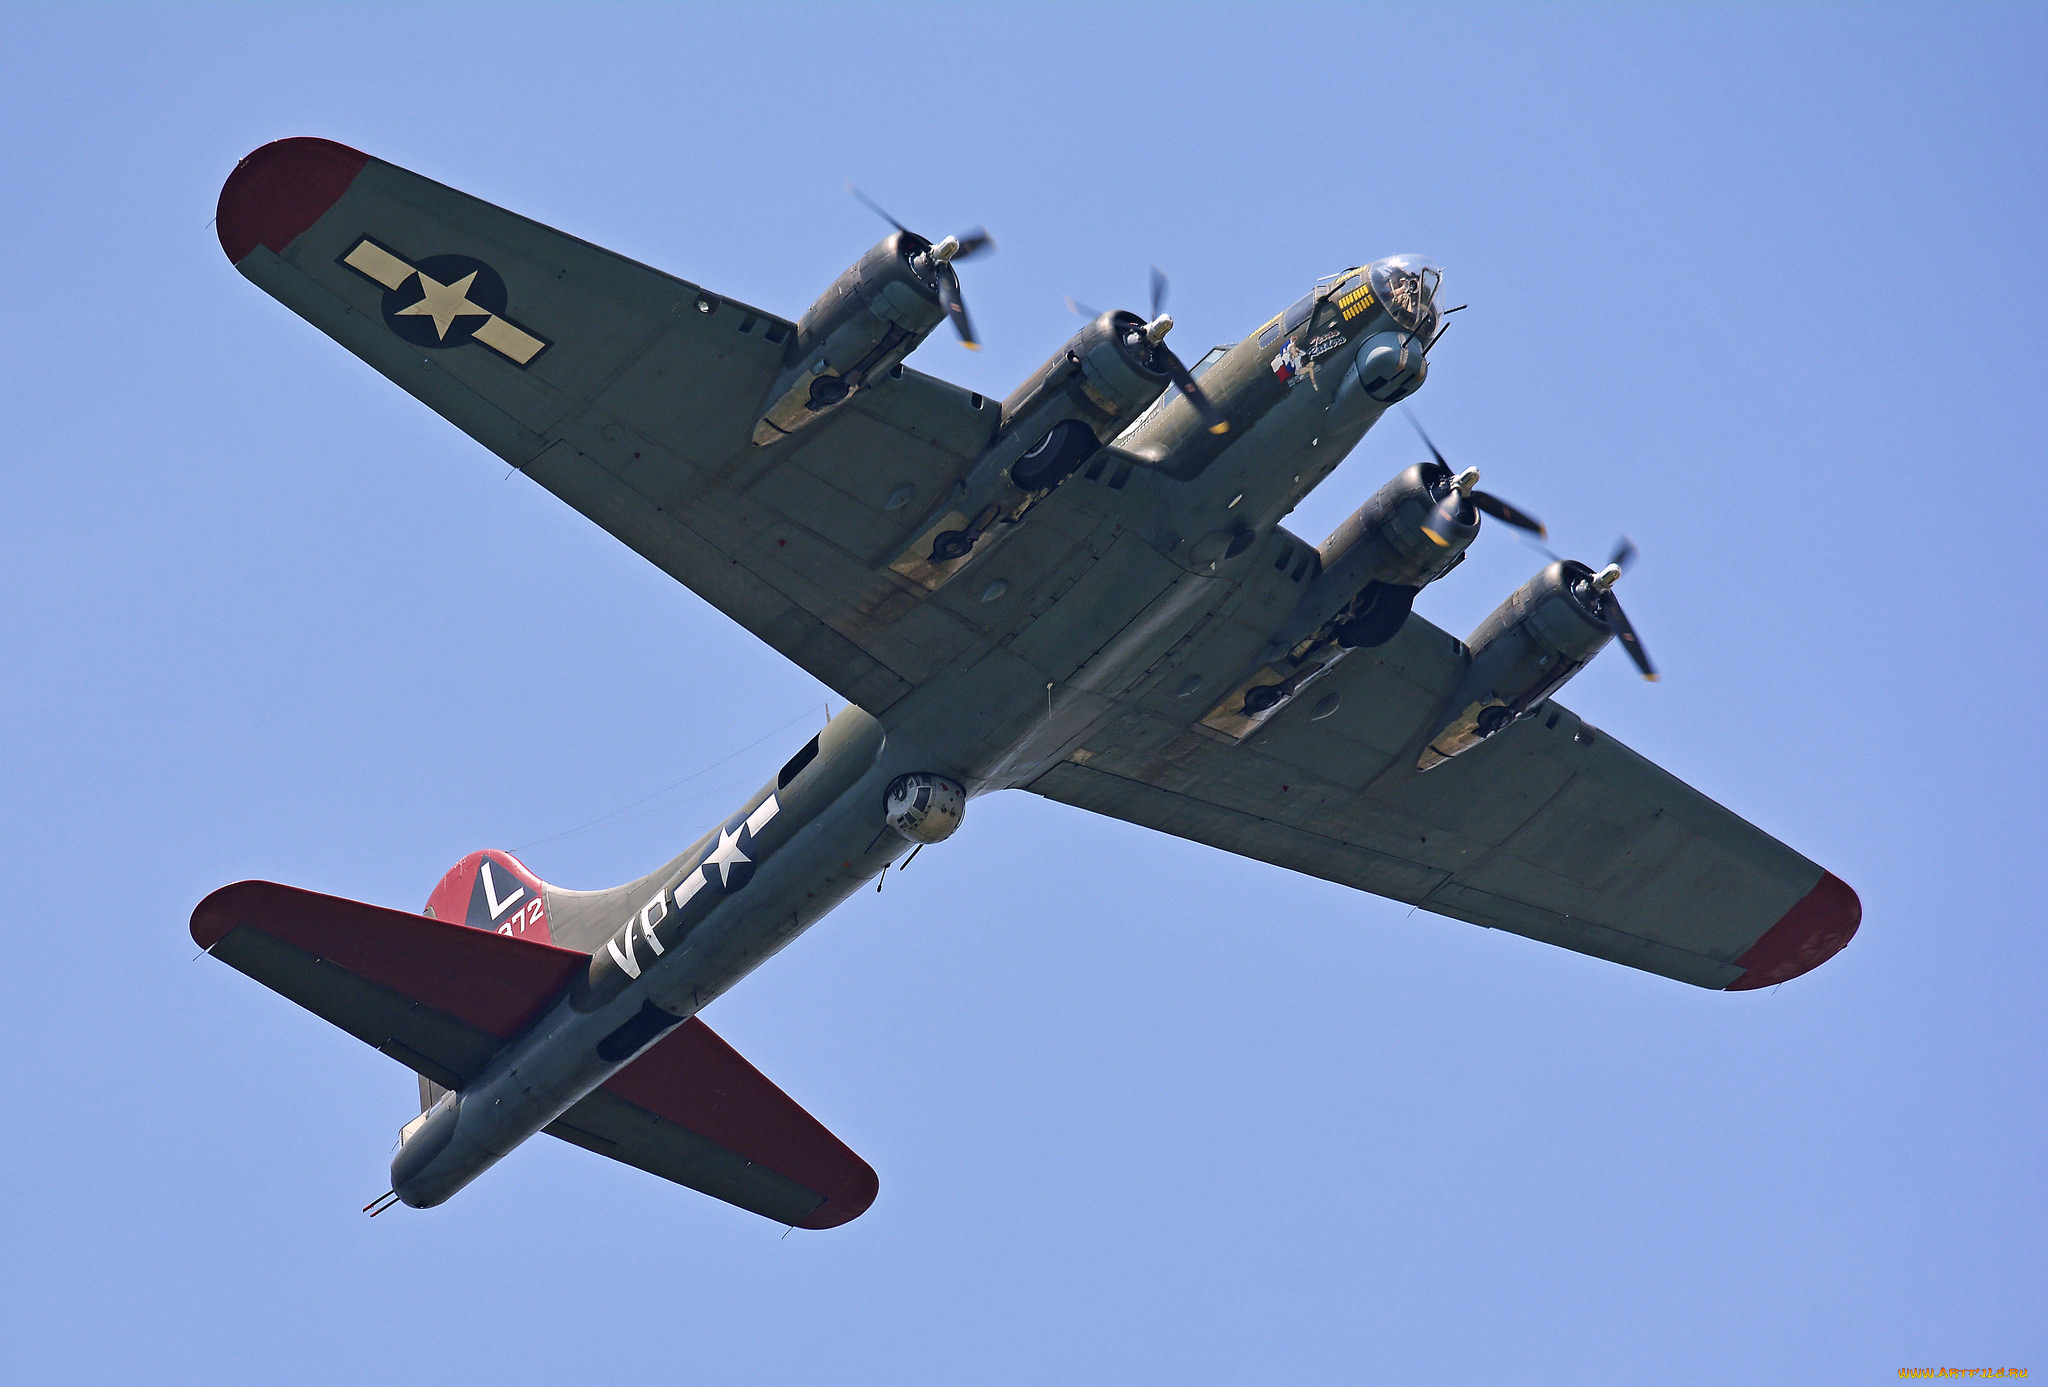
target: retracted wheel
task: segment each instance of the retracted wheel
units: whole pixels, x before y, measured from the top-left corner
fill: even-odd
[[[1503,705],[1493,705],[1482,710],[1478,715],[1476,721],[1478,729],[1483,736],[1491,736],[1512,722],[1515,716],[1512,710]]]
[[[1247,689],[1244,698],[1244,709],[1247,714],[1256,715],[1269,710],[1278,704],[1285,695],[1285,691],[1281,685],[1258,685]]]
[[[940,533],[933,541],[931,562],[949,562],[966,556],[974,547],[974,538],[964,531],[951,530]]]

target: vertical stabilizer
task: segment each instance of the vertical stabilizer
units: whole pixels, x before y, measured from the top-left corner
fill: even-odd
[[[423,912],[426,916],[545,944],[552,944],[544,883],[511,854],[496,849],[469,853],[447,872],[434,889]],[[422,1075],[419,1081],[422,1113],[429,1109],[445,1090]]]
[[[424,915],[545,944],[552,943],[547,911],[545,885],[511,854],[494,849],[471,853],[449,870],[431,894]]]

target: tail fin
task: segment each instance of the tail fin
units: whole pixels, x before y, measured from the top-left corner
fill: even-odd
[[[447,872],[433,891],[423,912],[426,916],[551,945],[545,884],[512,855],[495,849],[470,853]]]
[[[422,913],[429,917],[552,945],[544,883],[511,854],[497,850],[483,850],[466,855],[436,884]],[[421,1111],[428,1111],[446,1090],[423,1075],[418,1079]]]

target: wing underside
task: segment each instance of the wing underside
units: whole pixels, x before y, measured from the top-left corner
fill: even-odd
[[[222,190],[217,225],[224,250],[242,273],[379,371],[841,694],[878,714],[954,657],[975,631],[942,604],[916,601],[912,585],[886,569],[926,507],[963,477],[994,431],[999,411],[979,396],[904,368],[863,387],[847,405],[792,439],[757,448],[750,440],[758,410],[792,343],[793,324],[331,141],[289,138],[263,147],[241,162]]]
[[[1429,773],[1415,770],[1418,755],[1464,665],[1463,646],[1427,621],[1412,617],[1391,643],[1355,651],[1241,741],[1214,731],[1168,690],[1189,671],[1241,669],[1262,642],[1264,626],[1238,631],[1222,620],[1161,667],[1150,689],[1127,698],[1114,717],[1028,787],[1050,798],[1408,903],[1460,920],[1509,931],[1707,988],[1745,990],[1796,977],[1839,951],[1858,926],[1861,904],[1842,881],[1555,703]]]

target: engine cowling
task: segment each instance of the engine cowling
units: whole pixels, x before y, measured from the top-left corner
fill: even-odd
[[[1603,649],[1618,632],[1603,614],[1600,597],[1593,589],[1593,570],[1577,561],[1561,560],[1543,568],[1479,625],[1467,642],[1470,663],[1447,704],[1446,716],[1423,750],[1417,768],[1425,771],[1475,746],[1531,712]]]
[[[1417,592],[1461,562],[1480,525],[1475,511],[1469,524],[1453,524],[1443,544],[1424,532],[1423,523],[1454,483],[1450,469],[1432,461],[1413,465],[1394,477],[1348,518],[1319,547],[1319,574],[1275,645],[1283,652],[1333,640],[1347,648],[1378,646],[1393,637],[1407,617]]]
[[[999,535],[1101,449],[1103,440],[1117,437],[1164,392],[1170,382],[1158,345],[1148,339],[1146,322],[1128,311],[1103,313],[1090,321],[1003,402],[997,434],[975,464],[963,488],[947,498],[890,568],[934,591],[951,577],[990,535]]]
[[[1145,340],[1146,321],[1127,311],[1112,311],[1094,317],[1003,402],[1003,431],[1027,434],[1034,442],[1063,417],[1085,418],[1102,435],[1115,435],[1163,393],[1171,380],[1153,344]]]
[[[916,234],[900,230],[883,239],[843,273],[800,319],[752,439],[757,446],[797,432],[894,367],[945,319],[936,267],[930,257],[931,243]]]
[[[1101,447],[1101,440],[1117,436],[1164,392],[1171,380],[1145,335],[1146,322],[1130,312],[1102,313],[1081,329],[1003,402],[999,433],[985,460],[1020,492],[1033,497],[1057,486]]]

